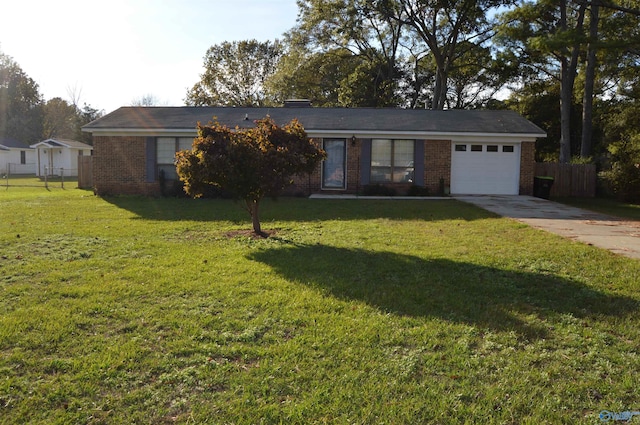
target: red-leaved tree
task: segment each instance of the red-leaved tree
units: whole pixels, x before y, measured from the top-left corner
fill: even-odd
[[[293,176],[313,172],[326,154],[313,140],[309,139],[302,125],[296,119],[281,127],[269,117],[256,121],[256,126],[248,129],[231,129],[217,122],[202,125],[198,124],[198,136],[195,140],[192,149],[178,152],[176,158],[177,171],[186,193],[193,197],[201,197],[208,186],[214,186],[229,192],[237,199],[243,200],[252,219],[253,229],[256,234],[263,235],[258,214],[260,202],[266,196],[275,196],[283,189],[293,183]]]

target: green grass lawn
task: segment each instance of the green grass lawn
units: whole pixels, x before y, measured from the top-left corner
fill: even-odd
[[[0,172],[0,191],[10,191],[14,192],[19,188],[39,188],[56,189],[67,188],[65,189],[77,188],[78,184],[78,176],[51,176],[39,178],[34,175],[8,175]],[[4,193],[0,196],[4,197]]]
[[[614,199],[606,198],[559,198],[553,200],[569,205],[619,217],[625,219],[640,221],[640,205],[621,202]]]
[[[99,198],[82,189],[0,188],[0,423],[64,424],[135,423],[257,424],[261,423],[438,424],[462,423],[513,424],[595,424],[600,411],[640,410],[640,262],[539,231],[456,201],[347,201],[292,199],[265,202],[262,211],[263,229],[276,232],[270,239],[253,239],[240,231],[251,228],[247,214],[234,202],[217,200],[151,199],[132,197]]]

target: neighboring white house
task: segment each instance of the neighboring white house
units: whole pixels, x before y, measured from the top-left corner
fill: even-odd
[[[0,174],[33,174],[35,171],[36,164],[35,150],[26,144],[14,139],[6,138],[2,138],[0,141]]]
[[[78,176],[78,156],[91,155],[93,148],[92,146],[75,140],[49,138],[30,146],[35,149],[36,163],[36,176],[53,175]]]

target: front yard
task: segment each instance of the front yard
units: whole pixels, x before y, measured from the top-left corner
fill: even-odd
[[[413,424],[484,423],[492,424],[599,423],[600,411],[640,410],[640,311],[640,262],[548,234],[456,201],[347,201],[292,199],[265,202],[262,211],[263,229],[276,232],[270,239],[253,239],[241,231],[251,227],[248,215],[231,201],[123,197],[102,199],[78,189],[0,188],[0,423],[203,423],[220,424],[301,423]]]

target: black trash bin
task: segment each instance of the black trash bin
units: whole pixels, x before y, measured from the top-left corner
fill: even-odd
[[[534,196],[544,199],[549,199],[551,187],[553,186],[554,181],[554,177],[548,176],[534,176]]]

